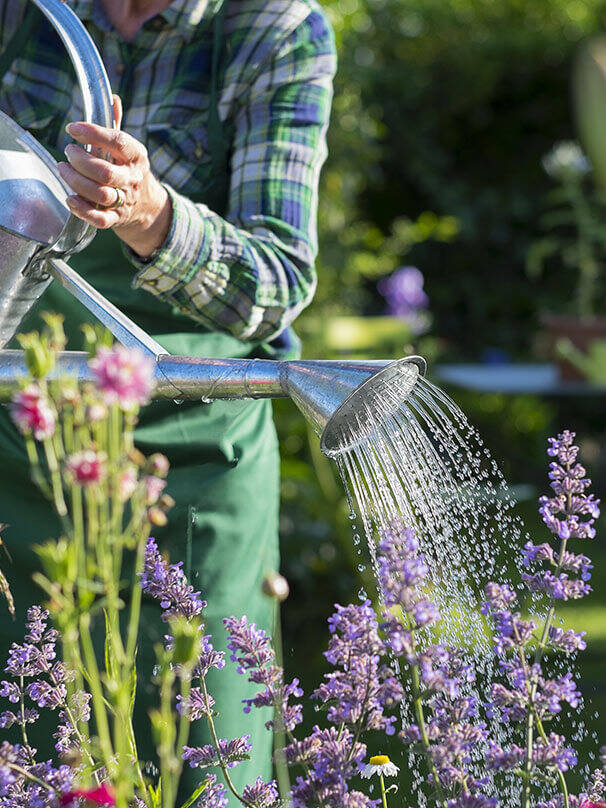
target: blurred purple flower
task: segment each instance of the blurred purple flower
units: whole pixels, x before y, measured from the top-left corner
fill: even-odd
[[[389,313],[397,316],[404,317],[421,309],[426,309],[430,301],[423,289],[424,279],[422,272],[414,266],[404,266],[397,269],[389,276],[380,280],[377,287],[379,292],[386,300]]]

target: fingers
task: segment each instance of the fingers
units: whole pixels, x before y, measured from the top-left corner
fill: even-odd
[[[106,160],[93,156],[80,147],[74,144],[70,144],[65,148],[65,153],[70,165],[79,173],[98,184],[116,187],[121,187],[128,184],[130,175],[126,168],[110,163]]]
[[[120,218],[119,214],[116,210],[98,209],[87,200],[78,195],[67,197],[67,202],[71,212],[79,218],[85,221],[99,229],[109,229],[115,226],[120,222]]]
[[[76,194],[93,203],[106,207],[113,205],[116,201],[116,192],[115,188],[121,186],[113,186],[101,185],[94,181],[84,176],[67,163],[60,163],[58,166],[59,172],[64,180],[66,181]]]
[[[134,162],[145,156],[145,149],[135,138],[117,129],[111,129],[83,122],[71,123],[66,127],[66,131],[79,143],[106,150],[118,163],[126,164]]]

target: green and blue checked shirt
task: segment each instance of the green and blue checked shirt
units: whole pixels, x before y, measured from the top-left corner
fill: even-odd
[[[319,172],[326,155],[325,139],[336,59],[332,31],[316,0],[225,0],[224,43],[217,102],[220,118],[228,135],[228,202],[223,213],[192,201],[211,160],[207,126],[211,96],[212,19],[220,0],[177,0],[145,25],[131,44],[124,43],[110,25],[99,0],[68,0],[95,40],[108,71],[113,91],[122,96],[124,110],[123,129],[147,145],[152,169],[168,190],[173,204],[173,221],[165,245],[146,263],[129,254],[135,270],[132,283],[180,309],[207,328],[228,333],[242,340],[271,340],[283,331],[311,299],[315,290],[316,220]],[[30,43],[5,78],[0,94],[0,107],[36,136],[62,150],[69,140],[64,124],[82,118],[81,96],[69,62],[61,53],[55,38]],[[4,48],[23,18],[26,0],[0,0],[0,47]]]

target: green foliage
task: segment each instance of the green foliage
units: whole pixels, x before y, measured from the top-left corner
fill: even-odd
[[[544,194],[551,186],[541,167],[541,158],[556,140],[573,135],[569,103],[569,75],[579,41],[604,26],[605,0],[396,0],[324,0],[336,30],[340,62],[329,141],[330,155],[324,174],[320,213],[321,238],[320,281],[317,301],[302,319],[304,336],[313,331],[313,319],[341,313],[379,313],[382,305],[374,290],[376,276],[390,271],[405,258],[424,272],[438,334],[448,339],[454,350],[476,357],[487,344],[515,351],[528,351],[538,310],[556,308],[571,296],[575,280],[557,258],[550,262],[549,273],[540,280],[528,280],[525,269],[526,252],[538,235],[537,219],[544,209]],[[414,230],[427,210],[454,226],[446,239],[439,233],[393,242],[400,221]]]

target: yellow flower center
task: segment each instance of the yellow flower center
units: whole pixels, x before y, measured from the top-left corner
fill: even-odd
[[[389,763],[391,761],[387,755],[378,755],[370,758],[370,765],[384,765]]]

